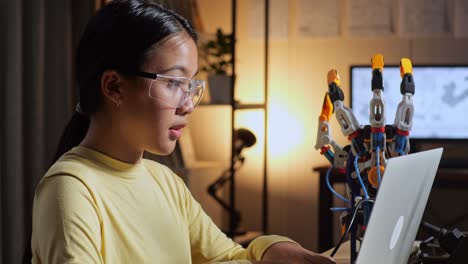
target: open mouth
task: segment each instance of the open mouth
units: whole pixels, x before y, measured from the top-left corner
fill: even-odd
[[[179,125],[175,126],[169,128],[172,130],[180,130],[186,126],[184,125]]]
[[[170,137],[175,140],[179,139],[182,135],[181,129],[185,127],[185,124],[180,124],[182,125],[178,125],[170,127],[169,130]]]

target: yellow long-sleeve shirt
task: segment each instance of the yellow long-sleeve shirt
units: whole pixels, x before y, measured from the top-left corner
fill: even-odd
[[[139,164],[128,164],[88,148],[77,146],[64,155],[50,168],[37,187],[34,200],[33,213],[33,231],[31,243],[33,255],[33,263],[175,263],[207,263],[229,261],[229,263],[250,263],[250,260],[260,260],[265,250],[274,243],[282,241],[292,241],[287,238],[276,236],[265,236],[255,239],[246,250],[228,238],[221,232],[193,198],[179,177],[168,168],[156,162],[143,159]]]

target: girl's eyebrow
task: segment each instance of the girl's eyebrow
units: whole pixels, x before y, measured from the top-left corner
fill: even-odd
[[[166,73],[173,70],[179,70],[185,73],[187,73],[187,71],[185,67],[178,65],[174,65],[176,66],[173,66],[169,68],[164,69],[158,73]]]
[[[182,71],[185,75],[188,74],[188,70],[184,67],[179,65],[175,65],[175,66],[165,69],[159,72],[161,74],[163,74],[173,70],[178,70]],[[196,72],[192,77],[192,78],[196,76],[199,72],[199,70],[198,68]]]

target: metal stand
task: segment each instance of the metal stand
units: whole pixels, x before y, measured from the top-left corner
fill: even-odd
[[[243,165],[244,161],[244,157],[239,156],[235,156],[233,163],[234,165],[232,169],[230,168],[226,169],[221,175],[214,183],[210,184],[207,190],[210,196],[212,196],[222,207],[224,209],[228,212],[230,221],[230,226],[229,230],[225,231],[226,235],[230,237],[233,237],[245,234],[246,232],[239,228],[241,220],[241,215],[239,211],[235,209],[234,205],[226,203],[221,197],[217,195],[217,191],[223,187],[227,182],[231,181],[233,176],[232,172],[236,172]]]

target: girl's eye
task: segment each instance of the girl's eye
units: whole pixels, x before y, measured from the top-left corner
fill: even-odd
[[[170,79],[169,84],[168,86],[172,88],[173,87],[178,87],[176,88],[180,87],[181,83],[181,81],[177,80],[171,80]]]

